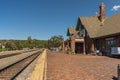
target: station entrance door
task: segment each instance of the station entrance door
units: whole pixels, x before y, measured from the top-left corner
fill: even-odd
[[[75,53],[78,54],[83,54],[83,43],[81,42],[76,42],[75,45]]]

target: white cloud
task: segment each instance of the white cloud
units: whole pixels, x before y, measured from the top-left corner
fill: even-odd
[[[112,7],[114,8],[110,9],[113,11],[117,11],[120,7],[120,5],[116,5]]]

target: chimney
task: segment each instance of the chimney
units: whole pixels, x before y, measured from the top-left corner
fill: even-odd
[[[105,18],[105,7],[104,3],[102,3],[99,8],[100,8],[100,13],[99,20],[102,22],[104,22]]]

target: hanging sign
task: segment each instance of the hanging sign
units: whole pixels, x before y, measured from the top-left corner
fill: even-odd
[[[84,42],[84,39],[75,39],[76,42]]]

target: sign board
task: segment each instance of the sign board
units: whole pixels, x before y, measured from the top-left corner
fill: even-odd
[[[76,42],[84,42],[84,39],[75,39]]]
[[[111,54],[114,55],[120,55],[120,47],[111,47]]]

